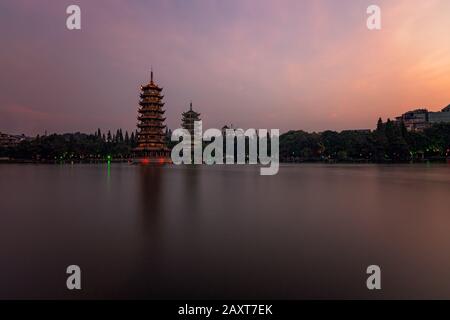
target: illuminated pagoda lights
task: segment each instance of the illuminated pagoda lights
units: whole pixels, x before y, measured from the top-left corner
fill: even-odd
[[[144,164],[153,163],[170,163],[170,151],[166,144],[166,137],[164,121],[165,121],[163,108],[164,104],[162,100],[164,96],[161,93],[162,89],[155,84],[153,80],[153,71],[151,71],[151,78],[149,83],[141,87],[140,99],[138,113],[138,121],[137,146],[134,150],[135,158],[135,163],[140,163]]]

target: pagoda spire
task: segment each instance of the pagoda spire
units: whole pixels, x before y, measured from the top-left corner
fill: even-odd
[[[190,101],[190,111],[192,111],[192,101]]]
[[[151,79],[150,83],[153,83],[153,69],[151,65],[151,77],[150,81]]]

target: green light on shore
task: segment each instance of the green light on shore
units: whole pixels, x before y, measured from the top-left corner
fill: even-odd
[[[108,161],[112,160],[111,159],[111,155],[108,155],[107,158]]]

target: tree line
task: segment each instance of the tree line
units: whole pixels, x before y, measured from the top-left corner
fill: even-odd
[[[444,159],[450,155],[450,123],[435,124],[421,132],[409,132],[403,123],[388,120],[384,122],[380,118],[374,131],[347,130],[342,132],[326,131],[319,133],[309,133],[302,131],[290,131],[280,136],[280,160],[290,162],[313,161],[351,161],[374,162],[402,162],[416,160],[425,160]]]
[[[404,124],[388,120],[384,123],[380,118],[375,130],[360,131],[348,130],[340,132],[326,130],[320,133],[300,131],[290,131],[280,136],[280,160],[284,162],[322,161],[339,162],[343,161],[356,162],[402,162],[416,160],[431,160],[444,159],[450,156],[450,124],[435,124],[422,132],[408,132]],[[77,133],[57,134],[38,136],[31,140],[23,141],[16,146],[7,148],[0,148],[0,157],[8,157],[14,159],[41,161],[104,161],[112,159],[119,160],[127,160],[133,156],[133,150],[137,145],[137,132],[130,133],[118,129],[113,135],[109,130],[105,135],[99,128],[94,134]],[[174,142],[169,141],[171,136],[167,135],[167,145],[173,148]]]
[[[130,135],[127,130],[124,135],[122,129],[118,129],[113,135],[109,130],[105,135],[99,128],[94,134],[77,133],[55,134],[41,136],[37,136],[33,139],[20,142],[16,147],[0,148],[0,156],[16,159],[43,161],[101,161],[113,159],[124,160],[130,157],[133,149],[137,146],[137,133],[132,131]]]

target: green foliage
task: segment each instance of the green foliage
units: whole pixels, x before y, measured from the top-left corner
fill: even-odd
[[[350,130],[341,132],[327,131],[320,133],[309,133],[302,131],[290,131],[280,136],[280,158],[284,161],[357,161],[384,162],[391,161],[398,162],[423,159],[442,158],[450,156],[450,124],[437,124],[422,132],[407,132],[406,128],[403,123],[397,123],[389,120],[384,124],[380,118],[377,124],[377,129],[373,131],[354,131]]]
[[[44,161],[83,161],[96,160],[100,161],[105,160],[110,156],[114,159],[125,159],[131,157],[133,147],[136,145],[134,132],[130,139],[127,132],[124,139],[121,129],[113,136],[108,132],[108,138],[101,134],[100,129],[94,134],[85,134],[81,133],[65,134],[54,134],[47,136],[38,136],[34,139],[30,141],[23,141],[15,147],[9,149],[6,155],[15,159],[24,159]]]
[[[377,129],[373,131],[354,131],[350,130],[341,132],[329,131],[318,133],[310,133],[303,131],[290,131],[280,136],[280,160],[285,161],[345,161],[396,162],[427,159],[440,159],[450,156],[450,124],[437,124],[422,132],[408,132],[403,124],[390,121],[383,123],[380,118],[377,124]],[[136,132],[124,133],[119,128],[114,135],[109,130],[106,135],[98,129],[94,134],[75,133],[71,134],[54,134],[47,136],[38,136],[30,141],[24,141],[12,148],[0,148],[0,157],[6,157],[42,161],[106,161],[110,155],[112,159],[126,159],[132,157],[132,151],[137,145]],[[170,142],[170,131],[167,135],[167,146],[172,147],[176,142]]]

